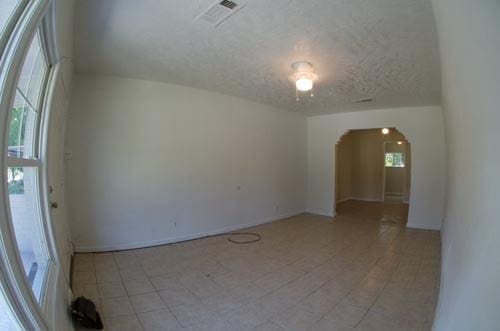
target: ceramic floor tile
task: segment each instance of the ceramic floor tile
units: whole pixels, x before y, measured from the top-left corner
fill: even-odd
[[[179,305],[168,307],[183,328],[188,326],[197,324],[205,320],[215,317],[215,314],[209,310],[201,303],[190,303],[192,304]]]
[[[171,307],[178,305],[187,305],[198,302],[198,298],[197,298],[188,290],[184,288],[178,288],[174,289],[169,289],[158,291],[164,303]]]
[[[267,322],[267,316],[264,314],[249,307],[243,307],[237,311],[226,316],[225,317],[230,327],[234,329],[243,331],[247,330],[251,330],[260,325]]]
[[[140,321],[145,331],[176,331],[180,329],[180,325],[178,323],[176,319],[170,312],[171,311],[164,309],[166,310],[161,310],[143,313],[138,314],[138,318]]]
[[[306,330],[311,331],[352,331],[356,329],[354,328],[348,327],[344,325],[338,324],[335,323],[328,319],[324,318],[323,318],[312,325]]]
[[[409,330],[401,327],[403,326],[398,325],[399,321],[389,316],[373,311],[369,311],[358,325],[355,330],[370,331],[394,331]]]
[[[152,283],[156,290],[177,289],[182,288],[184,287],[180,284],[178,279],[174,277],[162,276],[156,276],[150,278],[151,283]]]
[[[254,328],[253,330],[256,331],[285,331],[285,329],[273,322],[268,322],[261,324]]]
[[[185,330],[318,330],[395,330],[430,330],[439,292],[440,270],[440,238],[438,232],[404,228],[408,207],[399,203],[376,203],[349,201],[338,205],[338,213],[336,219],[310,214],[304,214],[246,229],[261,234],[262,241],[247,245],[233,245],[223,236],[205,238],[174,244],[119,252],[75,255],[73,276],[73,291],[75,296],[83,295],[93,300],[105,319],[108,329]]]
[[[104,299],[101,300],[102,311],[102,315],[106,318],[110,318],[114,317],[134,314],[133,308],[128,297],[125,296],[123,297]]]
[[[317,312],[313,313],[297,307],[294,307],[278,315],[272,319],[273,322],[281,326],[284,330],[299,331],[306,330],[320,319],[322,314]]]
[[[120,282],[121,280],[120,274],[118,270],[119,269],[109,269],[111,270],[97,271],[96,273],[96,277],[97,283],[116,282]]]
[[[192,325],[189,326],[185,328],[182,328],[182,331],[235,331],[235,329],[230,327],[227,322],[227,321],[219,317],[215,317],[213,318],[209,318],[204,320],[199,323]]]
[[[347,304],[361,308],[367,309],[371,307],[377,298],[377,293],[361,289],[356,289],[351,292],[341,302]]]
[[[119,270],[119,272],[123,281],[136,280],[147,280],[148,278],[146,274],[142,269],[143,268],[135,266],[133,267],[126,267]]]
[[[308,311],[312,313],[317,313],[323,315],[333,309],[336,304],[341,300],[339,299],[335,299],[320,291],[316,291],[298,303],[297,306],[304,310]]]
[[[103,283],[97,284],[98,291],[100,299],[101,298],[110,298],[117,297],[126,296],[127,294],[124,287],[122,282],[106,282],[108,283]]]
[[[162,310],[167,308],[161,299],[157,292],[153,292],[149,293],[141,294],[130,296],[130,300],[134,309],[135,313],[141,313],[158,310]]]
[[[105,330],[110,331],[142,331],[143,328],[138,319],[136,315],[124,315],[126,316],[121,316],[109,318],[105,319],[104,324]]]
[[[73,268],[74,271],[95,271],[94,264],[93,254],[76,254],[74,259]]]
[[[342,325],[348,327],[355,327],[362,319],[368,310],[351,305],[340,303],[330,312],[323,317],[330,320],[338,325]]]
[[[125,281],[124,284],[128,295],[133,295],[146,293],[155,291],[155,289],[149,280],[145,279],[143,280],[133,280]]]
[[[96,276],[94,271],[74,271],[72,276],[73,284],[77,285],[80,284],[95,284],[96,282]]]

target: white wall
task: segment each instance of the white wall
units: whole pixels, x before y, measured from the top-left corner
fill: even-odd
[[[66,161],[70,205],[71,233],[79,251],[119,249],[144,246],[194,237],[267,221],[305,211],[306,173],[306,120],[302,115],[211,92],[162,83],[113,77],[76,75],[74,79],[67,134],[66,151],[71,151],[73,159]]]
[[[445,222],[443,226],[441,288],[437,313],[434,324],[434,330],[498,330],[500,326],[500,202],[500,148],[500,105],[498,97],[500,90],[500,0],[433,0],[437,24],[442,62],[443,106],[445,113],[448,156],[448,192]]]
[[[340,202],[348,200],[352,198],[353,170],[353,163],[352,165],[353,153],[354,138],[353,134],[347,134],[341,137],[341,141],[335,145],[337,157],[336,160],[336,181],[337,185],[335,186],[336,192],[336,201]]]
[[[408,140],[411,145],[411,160],[412,164],[410,205],[408,221],[408,226],[429,229],[440,229],[443,215],[443,208],[445,193],[445,156],[443,122],[441,107],[429,107],[401,108],[365,111],[316,116],[307,118],[308,152],[308,196],[307,207],[310,212],[327,215],[333,215],[334,195],[334,178],[335,170],[333,166],[335,164],[334,147],[339,138],[349,129],[361,129],[387,127],[396,127]]]

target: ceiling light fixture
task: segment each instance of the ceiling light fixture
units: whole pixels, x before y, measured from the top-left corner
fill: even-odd
[[[388,128],[384,128],[381,130],[382,134],[386,135],[389,134],[389,129]]]
[[[314,93],[312,92],[314,85],[314,81],[317,81],[318,75],[314,73],[314,69],[312,64],[308,62],[304,61],[299,61],[292,64],[292,69],[294,69],[294,73],[289,77],[290,81],[295,82],[296,92],[296,97],[299,102],[299,91],[304,92],[311,91],[310,97],[314,96]]]
[[[397,143],[398,145],[402,145],[404,143],[402,141],[398,141]]]
[[[312,89],[313,87],[313,82],[310,78],[304,77],[299,77],[301,78],[297,79],[295,83],[296,85],[297,90],[302,91],[308,91]]]

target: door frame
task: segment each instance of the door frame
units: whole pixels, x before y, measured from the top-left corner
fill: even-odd
[[[383,142],[383,158],[382,162],[383,169],[382,190],[382,194],[381,201],[385,202],[386,190],[386,168],[385,164],[386,146],[387,143],[397,143],[397,141],[389,140]],[[407,174],[406,155],[406,146],[403,152],[405,163],[403,174],[403,183],[402,200],[401,202],[405,203],[406,189],[406,178]],[[408,142],[404,142],[405,144]]]

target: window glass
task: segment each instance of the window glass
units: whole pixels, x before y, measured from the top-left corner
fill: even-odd
[[[30,47],[24,60],[24,63],[19,77],[17,89],[19,93],[23,95],[27,102],[36,110],[38,110],[40,101],[42,94],[42,90],[44,86],[45,77],[48,71],[48,64],[43,51],[38,34],[34,38]]]
[[[0,289],[0,330],[7,331],[21,330],[18,322],[14,316],[10,307],[1,288]]]
[[[37,167],[8,167],[8,187],[12,221],[15,235],[16,241],[23,265],[25,273],[36,297],[39,298],[43,285],[45,272],[49,261],[43,231],[39,205]]]
[[[405,166],[404,161],[404,154],[400,152],[389,152],[385,154],[385,166],[388,167],[403,167]]]
[[[1,0],[0,3],[0,35],[3,34],[5,28],[11,17],[17,6],[21,1],[22,0]]]
[[[10,111],[10,120],[8,134],[8,156],[22,158],[30,158],[35,156],[35,150],[34,150],[36,138],[37,118],[37,114],[18,90],[15,95],[15,99]]]
[[[38,178],[38,163],[39,123],[42,97],[49,67],[41,47],[38,32],[33,39],[25,57],[18,81],[14,100],[10,110],[7,141],[8,145],[8,156],[7,163],[8,167],[7,180],[12,225],[19,254],[21,258],[26,277],[36,297],[40,301],[46,274],[50,259],[45,238],[39,195],[40,190]]]

